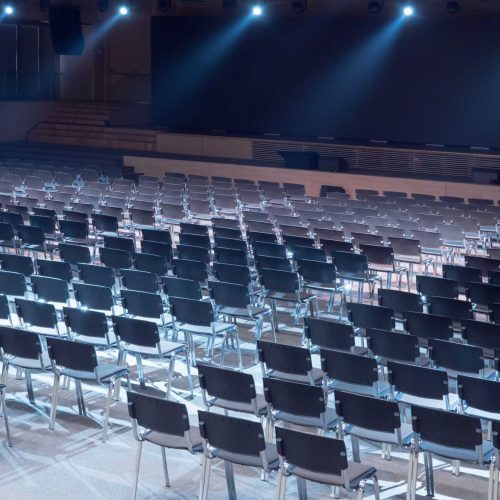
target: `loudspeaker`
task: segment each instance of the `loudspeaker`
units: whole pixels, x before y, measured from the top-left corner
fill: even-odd
[[[85,45],[81,27],[80,8],[72,5],[61,5],[63,6],[50,7],[49,15],[51,36],[55,52],[60,55],[81,55]]]

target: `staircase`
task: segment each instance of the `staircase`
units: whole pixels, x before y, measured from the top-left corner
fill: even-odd
[[[118,103],[59,101],[55,106],[46,121],[40,122],[28,132],[26,140],[30,142],[58,144],[116,149],[122,149],[146,151],[156,151],[156,132],[151,130],[125,127],[110,127],[109,123],[113,112],[119,110],[122,105]]]

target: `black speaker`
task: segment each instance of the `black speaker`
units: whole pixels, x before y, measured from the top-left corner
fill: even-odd
[[[50,7],[49,15],[51,36],[55,52],[60,55],[81,55],[85,45],[81,25],[80,8],[72,5],[63,5],[61,6]]]

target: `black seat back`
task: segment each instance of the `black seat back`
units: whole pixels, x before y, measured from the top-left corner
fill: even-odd
[[[104,310],[111,310],[114,304],[111,288],[97,285],[82,283],[73,283],[74,291],[76,300],[80,303],[80,305],[91,309]]]
[[[132,315],[153,318],[160,318],[164,312],[162,300],[160,295],[153,293],[144,292],[135,290],[121,290],[122,300],[122,304],[127,313]]]
[[[336,413],[342,418],[345,424],[384,433],[393,433],[401,427],[399,405],[395,402],[373,397],[335,390],[334,396]]]
[[[32,290],[36,295],[38,299],[43,299],[44,301],[66,303],[69,299],[69,291],[67,282],[61,279],[36,275],[31,276]]]
[[[21,273],[8,271],[0,270],[0,294],[10,295],[17,296],[24,296],[27,291],[27,287],[25,275]]]
[[[442,400],[449,392],[448,377],[446,371],[391,361],[387,362],[388,376],[388,380],[394,391],[404,393],[413,396],[429,399]]]
[[[67,243],[59,243],[58,247],[60,254],[60,259],[71,264],[86,263],[91,263],[90,248],[86,246]]]
[[[271,269],[264,268],[260,270],[261,283],[265,289],[272,292],[285,293],[296,293],[299,289],[299,284],[298,275],[294,272]]]
[[[134,262],[135,268],[140,271],[151,273],[153,273],[158,276],[166,275],[168,271],[168,262],[166,258],[162,256],[152,254],[142,253],[134,253],[132,255]]]
[[[321,349],[321,367],[323,372],[331,379],[347,383],[372,387],[378,380],[378,369],[376,359],[345,352],[326,349]]]
[[[402,316],[408,311],[421,312],[423,311],[423,305],[421,296],[418,294],[396,290],[380,288],[378,290],[378,301],[380,306],[388,307],[395,311],[396,314]]]
[[[55,365],[61,367],[76,371],[93,372],[98,365],[97,358],[94,346],[87,344],[51,337],[46,338],[48,354],[51,360]]]
[[[0,255],[0,259],[2,264],[2,269],[5,271],[10,271],[20,273],[26,276],[31,276],[34,272],[34,267],[32,257],[5,253]]]
[[[352,325],[347,324],[332,320],[320,318],[304,317],[304,336],[314,345],[323,348],[350,351],[355,344],[355,337]]]
[[[163,276],[162,281],[165,293],[168,297],[176,297],[187,298],[195,300],[202,300],[202,294],[200,284],[198,281],[191,280],[167,276]]]
[[[482,282],[482,277],[481,270],[476,268],[460,266],[458,265],[443,264],[442,269],[442,273],[444,278],[450,279],[456,281],[461,289],[465,288],[465,284],[468,282]]]
[[[53,305],[51,304],[24,299],[19,298],[15,298],[15,303],[17,314],[22,320],[24,324],[29,324],[33,326],[47,328],[55,328],[57,324],[57,318],[56,311]]]
[[[132,238],[127,238],[115,236],[111,236],[105,235],[103,238],[105,248],[109,248],[121,250],[131,253],[135,252],[135,240]]]
[[[429,339],[429,355],[436,366],[450,370],[460,372],[479,374],[485,367],[482,349],[479,347],[461,344],[454,342],[433,339]]]
[[[41,259],[37,259],[37,263],[38,273],[42,276],[44,276],[61,279],[67,282],[67,283],[71,282],[73,278],[73,274],[71,269],[71,265],[67,262]]]
[[[349,320],[353,323],[354,326],[366,329],[367,328],[375,328],[387,330],[395,329],[395,317],[394,310],[390,308],[354,302],[347,302],[347,308]]]
[[[160,339],[157,325],[153,322],[145,320],[120,316],[113,316],[112,318],[114,333],[119,340],[128,344],[138,345],[148,347],[156,347]]]
[[[500,303],[500,286],[491,284],[473,282],[469,282],[465,284],[466,288],[466,295],[469,300],[474,304],[485,306],[491,303]]]
[[[131,419],[136,420],[138,425],[146,429],[159,433],[179,436],[183,436],[190,428],[187,409],[184,404],[136,392],[127,391],[128,409],[129,415]]]
[[[182,259],[173,259],[172,264],[174,273],[177,277],[187,279],[194,280],[199,282],[203,282],[207,280],[208,276],[207,266],[204,262]]]
[[[459,321],[463,319],[473,319],[473,312],[472,305],[470,302],[444,297],[428,297],[428,307],[429,313],[449,317],[456,321]]]
[[[248,266],[248,260],[246,250],[220,247],[216,247],[214,253],[216,261],[222,263],[244,266]]]
[[[147,254],[155,255],[163,257],[169,265],[172,261],[173,257],[173,251],[171,243],[153,241],[151,240],[143,240],[141,243],[141,247],[142,253]]]
[[[249,291],[247,286],[238,284],[212,281],[209,281],[210,296],[217,306],[240,308],[247,308],[251,303]]]
[[[121,269],[120,274],[122,279],[122,283],[124,287],[130,290],[135,290],[144,292],[155,293],[157,292],[159,288],[156,274],[144,271],[133,269]]]
[[[298,267],[299,273],[306,282],[315,283],[327,284],[335,288],[337,279],[336,270],[334,264],[325,262],[321,262],[310,260],[298,260]]]
[[[462,327],[462,337],[466,340],[468,344],[480,347],[484,349],[500,349],[500,324],[489,323],[484,321],[479,321],[468,319],[461,321]]]
[[[93,285],[97,285],[106,287],[111,288],[115,285],[115,279],[113,269],[109,267],[98,265],[78,263],[78,267],[79,277],[84,283]]]
[[[434,338],[442,340],[450,340],[453,336],[453,328],[452,319],[448,317],[435,314],[428,314],[416,312],[408,312],[404,314],[405,322],[404,320],[405,329],[408,333],[414,336],[425,339]]]
[[[491,380],[479,379],[481,378],[458,375],[457,380],[457,391],[464,409],[468,406],[482,411],[500,414],[500,382]]]
[[[131,268],[133,264],[131,253],[125,250],[118,249],[112,248],[100,247],[99,252],[101,263],[108,267],[116,270],[121,268],[126,269]]]
[[[179,297],[170,297],[171,311],[177,322],[200,326],[210,326],[214,321],[214,313],[212,304],[209,301],[195,300]]]
[[[106,315],[102,312],[69,307],[64,307],[63,312],[64,320],[67,327],[74,333],[84,336],[103,338],[105,337],[108,331],[108,325]]]
[[[417,406],[411,406],[412,422],[413,431],[418,434],[422,440],[444,446],[462,449],[475,450],[477,446],[482,444],[481,422],[479,418],[438,410]]]
[[[267,403],[270,404],[274,411],[281,411],[295,415],[319,418],[321,414],[326,411],[326,403],[322,387],[263,377],[264,391],[264,395]]]
[[[411,335],[401,334],[386,330],[374,329],[367,329],[366,334],[368,341],[368,346],[375,356],[379,356],[383,358],[405,361],[413,363],[420,355],[418,338]]]
[[[417,275],[416,278],[417,291],[424,296],[436,296],[452,298],[458,298],[459,292],[457,282],[453,280],[434,276],[421,275]]]
[[[4,354],[15,357],[38,360],[42,352],[42,344],[39,337],[36,333],[9,327],[0,327],[0,347]]]
[[[198,410],[200,434],[209,444],[212,447],[232,453],[254,456],[260,456],[260,454],[266,447],[262,425],[256,422],[252,422],[246,419],[242,419]]]
[[[197,364],[200,386],[209,396],[230,401],[235,401],[243,403],[249,403],[256,398],[255,383],[253,377],[249,374],[202,363]]]
[[[265,364],[267,370],[274,370],[290,374],[305,375],[312,369],[311,355],[309,350],[299,347],[258,340],[257,345],[259,361]]]

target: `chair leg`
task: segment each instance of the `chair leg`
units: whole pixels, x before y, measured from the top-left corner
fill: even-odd
[[[32,379],[30,370],[26,369],[25,372],[26,382],[28,397],[30,404],[35,404],[34,394],[33,389]]]
[[[54,431],[57,406],[59,386],[60,382],[60,376],[57,372],[54,376],[53,394],[52,398],[52,402],[49,421],[49,429]]]
[[[236,347],[238,363],[238,369],[243,372],[243,367],[241,350],[240,345],[239,332],[237,328],[235,328],[234,334],[236,341]]]
[[[167,386],[166,399],[169,399],[171,391],[172,379],[174,373],[175,365],[175,357],[176,356],[172,355],[170,356],[169,365],[167,379]]]
[[[233,466],[232,462],[226,461],[224,461],[226,480],[228,490],[228,494],[229,500],[237,500],[235,485],[234,477]]]
[[[201,482],[200,487],[199,500],[206,500],[208,495],[211,467],[211,460],[205,455],[203,455],[202,462],[202,467]]]
[[[166,455],[166,451],[164,447],[161,447],[162,462],[164,475],[165,483],[165,487],[170,487],[170,483],[168,469]]]
[[[0,405],[3,415],[6,432],[6,437],[8,446],[12,448],[12,444],[10,430],[5,397],[5,393],[2,389],[2,391],[0,391]]]
[[[286,477],[282,472],[280,469],[278,472],[276,494],[275,496],[276,500],[285,500],[286,484]]]
[[[426,484],[427,496],[434,497],[434,484],[433,471],[432,454],[428,452],[424,452],[424,457],[425,472],[426,480]]]
[[[102,441],[105,443],[107,440],[108,431],[109,423],[109,418],[111,402],[113,397],[115,382],[113,378],[109,383],[108,388],[108,392],[105,409],[104,421],[103,436]]]
[[[307,500],[307,490],[305,478],[297,477],[297,484],[298,490],[299,500]]]
[[[86,416],[86,410],[81,381],[79,380],[75,380],[75,384],[77,399],[79,415]]]
[[[186,364],[188,381],[190,392],[190,398],[192,399],[194,396],[194,392],[192,376],[191,372],[190,359],[189,348],[186,348],[185,352]]]
[[[361,462],[360,458],[360,454],[359,439],[356,437],[351,435],[352,449],[353,457],[353,461],[359,463]]]
[[[143,441],[139,441],[138,444],[136,458],[136,463],[134,480],[133,491],[134,492],[133,499],[135,500],[137,496],[138,483],[139,477],[141,458]]]
[[[407,487],[407,494],[406,496],[407,500],[415,500],[416,480],[416,471],[418,467],[418,455],[412,447],[409,454],[408,468]]]
[[[142,363],[142,359],[141,355],[137,354],[136,357],[137,368],[140,385],[141,388],[145,388],[145,380],[143,367]]]
[[[279,324],[277,314],[276,300],[271,300],[271,306],[275,328],[275,332],[279,332]]]
[[[373,482],[374,490],[374,494],[375,500],[380,500],[380,489],[379,485],[378,478],[375,474],[372,478]]]
[[[357,496],[358,500],[360,500],[362,499],[364,495],[365,481],[361,481],[358,487],[357,494]]]
[[[489,469],[488,484],[488,490],[487,499],[490,500],[494,500],[495,493],[494,490],[494,480],[496,471],[495,470],[495,464],[493,460],[490,463]]]

